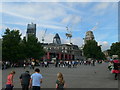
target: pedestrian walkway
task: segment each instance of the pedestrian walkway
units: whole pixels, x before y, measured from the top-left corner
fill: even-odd
[[[97,64],[96,66],[92,66],[86,65],[88,66],[82,65],[80,67],[80,65],[76,68],[70,68],[64,67],[56,68],[53,66],[47,67],[49,68],[44,68],[40,67],[41,72],[43,76],[43,82],[41,86],[43,88],[55,88],[56,76],[56,75],[58,72],[62,72],[68,88],[118,88],[118,81],[116,80],[114,80],[114,75],[110,73],[110,72],[107,67],[108,65],[108,63],[104,63],[102,64]],[[21,86],[19,80],[19,75],[20,77],[21,73],[27,71],[25,70],[29,70],[31,75],[34,71],[33,69],[29,69],[29,67],[25,68],[27,69],[19,68],[11,68],[4,70],[3,71],[3,75],[2,80],[3,78],[2,85],[3,83],[2,87],[5,87],[6,78],[8,74],[11,70],[15,70],[16,72],[14,82],[15,80],[15,88],[21,88]],[[37,68],[39,68],[38,66]]]

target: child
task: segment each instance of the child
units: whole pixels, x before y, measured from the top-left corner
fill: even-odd
[[[62,73],[59,72],[57,75],[56,86],[56,88],[65,88],[65,81],[64,81]]]

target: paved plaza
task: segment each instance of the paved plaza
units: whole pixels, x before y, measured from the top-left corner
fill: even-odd
[[[62,72],[64,74],[64,78],[66,82],[67,86],[67,88],[118,88],[118,80],[114,80],[114,75],[109,72],[107,68],[108,64],[109,63],[104,63],[102,64],[96,64],[96,66],[90,66],[80,65],[76,68],[70,68],[64,67],[56,68],[53,66],[48,67],[50,68],[45,68],[39,67],[44,78],[43,77],[43,82],[41,87],[44,88],[55,88],[56,76],[56,75],[58,72]],[[19,79],[20,74],[26,71],[27,70],[29,70],[31,74],[34,72],[33,70],[28,68],[28,67],[25,69],[24,70],[21,66],[20,68],[10,68],[2,71],[2,86],[4,89],[5,85],[5,84],[7,76],[11,70],[15,70],[16,72],[14,80],[14,84],[15,88],[21,88],[20,82]]]

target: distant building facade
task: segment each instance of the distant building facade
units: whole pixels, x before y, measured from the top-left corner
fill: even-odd
[[[50,60],[52,60],[52,58],[56,58],[58,60],[81,60],[82,56],[82,52],[77,45],[62,44],[56,45],[58,44],[51,43],[49,44],[45,43],[47,44],[43,44],[43,47],[46,52],[45,59]]]
[[[81,60],[82,58],[82,52],[77,45],[69,44],[61,44],[61,40],[59,35],[57,32],[56,34],[53,38],[53,42],[51,43],[41,43],[41,44],[43,48],[46,52],[47,53],[43,56],[43,60],[50,60],[54,59],[59,60]],[[27,26],[27,30],[26,35],[27,33],[27,39],[29,35],[34,35],[36,38],[36,24],[30,23],[32,24],[28,24]],[[52,39],[51,36],[50,38]]]
[[[58,32],[53,39],[53,43],[56,44],[61,44],[61,40],[58,34]]]
[[[58,34],[57,33],[53,39],[53,43],[43,43],[42,45],[45,51],[46,51],[46,55],[44,57],[45,60],[50,60],[54,59],[59,60],[81,60],[82,58],[82,52],[77,45],[67,44],[61,44],[61,42],[60,38]]]
[[[84,41],[85,45],[87,41],[90,40],[95,40],[94,35],[92,31],[87,31],[84,39]]]
[[[34,35],[36,38],[36,24],[30,23],[32,24],[28,24],[27,27],[26,37],[28,38],[29,35]]]

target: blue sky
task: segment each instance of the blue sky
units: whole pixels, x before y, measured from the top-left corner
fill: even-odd
[[[93,31],[95,38],[95,39],[101,46],[102,44],[102,49],[104,50],[108,49],[111,44],[118,41],[118,11],[117,2],[3,2],[2,5],[2,10],[1,8],[0,13],[2,16],[2,26],[0,26],[0,33],[2,36],[4,32],[7,27],[11,29],[19,29],[22,34],[22,37],[26,35],[27,24],[32,22],[37,24],[37,36],[40,42],[43,35],[45,29],[47,29],[47,32],[45,38],[45,42],[49,42],[48,43],[52,42],[53,38],[56,33],[59,33],[60,37],[61,37],[62,43],[67,43],[70,41],[66,38],[65,33],[67,32],[66,30],[66,26],[68,26],[70,30],[72,30],[73,37],[72,38],[72,42],[77,45],[80,46],[83,44],[83,39],[85,36],[86,31],[91,30],[94,26],[98,27]]]

